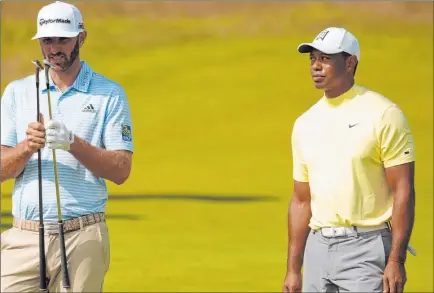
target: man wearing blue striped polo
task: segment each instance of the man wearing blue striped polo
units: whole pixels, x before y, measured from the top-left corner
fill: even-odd
[[[57,211],[53,164],[51,150],[56,149],[62,212],[66,230],[65,237],[71,292],[102,292],[103,281],[109,266],[110,254],[109,237],[104,214],[108,197],[105,179],[122,185],[130,175],[133,148],[132,137],[132,122],[129,105],[124,90],[120,85],[93,71],[87,63],[80,60],[79,51],[86,39],[87,34],[84,27],[81,13],[75,6],[57,1],[42,8],[37,16],[37,33],[32,40],[38,40],[45,59],[56,66],[49,71],[53,119],[49,121],[47,93],[45,89],[40,91],[41,123],[34,122],[37,111],[34,75],[8,83],[1,100],[1,182],[15,178],[13,194],[13,227],[1,234],[1,292],[25,292],[38,291],[39,283],[39,252],[38,229],[39,221],[37,149],[42,149],[43,213],[46,229],[45,243],[48,285],[48,292],[61,292],[61,281],[58,232],[51,233],[51,226],[57,227]],[[41,84],[45,84],[45,78],[42,71],[40,75]]]

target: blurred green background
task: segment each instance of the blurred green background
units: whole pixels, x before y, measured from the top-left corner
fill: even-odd
[[[123,186],[110,185],[110,198],[107,211],[112,251],[110,269],[106,279],[105,291],[213,291],[276,292],[281,290],[286,264],[286,220],[292,185],[290,136],[294,120],[321,96],[310,81],[308,56],[297,54],[296,47],[300,42],[311,41],[318,32],[328,26],[343,26],[356,35],[361,43],[361,59],[356,78],[357,82],[381,93],[399,104],[406,114],[414,132],[417,152],[416,190],[417,194],[416,221],[411,243],[418,249],[418,257],[408,257],[408,275],[407,292],[433,292],[433,8],[432,3],[402,2],[306,2],[81,2],[74,3],[83,13],[88,38],[81,52],[83,59],[89,62],[92,68],[123,85],[132,107],[135,151],[132,174]],[[37,11],[48,2],[3,2],[1,30],[1,91],[9,81],[34,73],[31,59],[42,58],[37,42],[29,40],[35,32]],[[2,184],[2,229],[11,223],[11,191],[13,180]]]

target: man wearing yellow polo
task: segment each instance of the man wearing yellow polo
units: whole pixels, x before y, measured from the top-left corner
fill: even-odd
[[[415,157],[413,139],[406,117],[397,105],[382,95],[367,88],[355,84],[354,77],[360,58],[359,42],[351,33],[342,28],[331,27],[324,30],[310,43],[301,44],[298,48],[300,53],[309,53],[311,74],[315,87],[323,91],[325,95],[295,121],[292,137],[294,191],[290,204],[288,222],[288,266],[283,288],[284,292],[302,291],[307,292],[402,292],[406,279],[405,266],[406,252],[414,221],[414,165]]]

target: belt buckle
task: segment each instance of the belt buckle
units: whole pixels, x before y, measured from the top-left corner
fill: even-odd
[[[323,228],[321,229],[321,233],[324,237],[328,238],[332,238],[335,237],[336,233],[335,228],[333,227],[329,227],[327,228]]]
[[[339,237],[346,236],[348,235],[347,230],[343,227],[333,227],[332,230],[332,234],[333,236],[331,237]]]
[[[337,227],[332,227],[332,237],[336,237],[343,236],[342,233],[342,229],[336,228]]]

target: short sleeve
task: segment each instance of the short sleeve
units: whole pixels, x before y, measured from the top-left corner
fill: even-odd
[[[1,132],[0,130],[1,136],[1,140],[0,144],[7,146],[14,147],[17,145],[16,120],[16,116],[15,97],[13,89],[12,83],[7,85],[2,96],[1,101]]]
[[[125,92],[122,87],[118,86],[113,95],[111,96],[106,109],[104,127],[102,140],[105,148],[109,150],[124,150],[133,151],[133,134],[131,113],[130,108]]]
[[[306,164],[303,158],[299,142],[300,137],[299,136],[299,125],[298,121],[296,121],[293,128],[291,140],[292,147],[293,167],[293,179],[300,182],[309,182],[308,169]]]
[[[380,125],[379,133],[380,141],[381,160],[386,168],[410,162],[415,161],[415,150],[413,136],[409,126],[409,124],[404,114],[401,109],[395,105],[393,105],[384,112]]]

